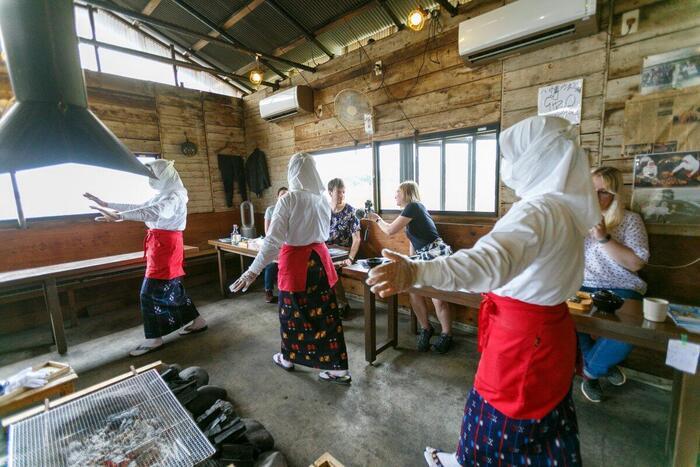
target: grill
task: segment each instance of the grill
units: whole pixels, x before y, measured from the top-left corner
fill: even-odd
[[[202,461],[214,454],[215,450],[155,370],[151,370],[11,426],[9,430],[9,466],[61,466],[70,467],[97,465],[117,467],[126,466],[190,466]]]

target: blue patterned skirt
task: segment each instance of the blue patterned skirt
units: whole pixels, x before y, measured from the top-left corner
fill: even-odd
[[[140,294],[140,301],[146,338],[157,338],[168,334],[182,327],[199,316],[197,309],[187,294],[180,278],[168,280],[144,278]]]
[[[306,291],[300,292],[279,291],[279,311],[281,342],[281,353],[285,359],[296,364],[326,370],[348,370],[348,359],[342,324],[334,290],[329,285],[325,271],[317,253],[312,252],[308,261]]]
[[[457,460],[463,466],[552,466],[569,467],[582,465],[575,409],[570,391],[561,403],[542,419],[512,419],[499,411],[482,398],[476,390],[472,389],[467,398],[457,453]]]
[[[453,253],[451,247],[438,237],[437,239],[419,249],[415,253],[414,258],[423,261],[429,261],[438,257],[445,256],[449,256]]]

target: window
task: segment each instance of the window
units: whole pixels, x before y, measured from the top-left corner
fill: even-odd
[[[429,211],[446,213],[497,214],[498,164],[497,131],[496,127],[480,127],[480,128],[430,135],[421,136],[417,141],[410,139],[378,143],[377,148],[379,208],[386,211],[398,209],[394,200],[394,193],[399,183],[408,180],[414,180],[419,184],[421,200]]]
[[[69,163],[52,166],[20,171],[16,173],[16,179],[25,218],[51,217],[95,213],[90,207],[92,203],[82,196],[84,192],[89,192],[107,201],[132,204],[144,203],[156,193],[150,188],[147,177],[120,171],[87,165]],[[17,219],[15,201],[9,174],[1,174],[0,179],[0,220]],[[159,158],[158,154],[138,154],[138,159],[143,163]]]
[[[229,85],[207,73],[178,67],[178,83],[175,82],[175,74],[171,64],[112,50],[105,47],[96,49],[92,44],[79,44],[80,59],[82,68],[131,78],[156,82],[172,85],[182,85],[187,88],[233,96],[238,96],[239,92]],[[171,58],[171,49],[105,12],[96,9],[93,14],[97,41],[164,57]],[[75,6],[76,31],[79,37],[92,39],[92,31],[88,11],[85,7]],[[177,60],[184,61],[183,55],[178,53]],[[99,54],[99,66],[95,55]]]
[[[341,178],[345,184],[346,194],[346,202],[355,208],[363,208],[366,200],[373,200],[372,159],[372,149],[368,146],[351,148],[320,152],[313,155],[317,169],[325,186],[333,178]]]

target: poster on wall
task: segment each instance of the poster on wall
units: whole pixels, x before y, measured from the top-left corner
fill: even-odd
[[[645,222],[649,224],[700,225],[700,151],[687,151],[683,152],[650,154],[640,154],[635,157],[634,170],[632,209],[641,214]]]
[[[665,91],[645,96],[638,96],[626,102],[624,114],[623,154],[628,157],[633,157],[639,154],[654,154],[668,152],[700,150],[700,85],[695,87],[678,90]]]
[[[645,57],[641,77],[640,91],[642,95],[669,89],[677,89],[700,85],[700,46],[696,46]]]
[[[573,124],[579,124],[581,120],[581,109],[583,78],[571,81],[538,88],[538,115],[543,116],[556,116],[564,118],[568,120]]]

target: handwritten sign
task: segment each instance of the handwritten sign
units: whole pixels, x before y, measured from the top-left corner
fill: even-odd
[[[579,79],[573,81],[565,82],[539,88],[538,93],[538,115],[543,116],[556,116],[564,118],[568,120],[573,124],[580,124],[581,116],[581,107],[583,79]]]

